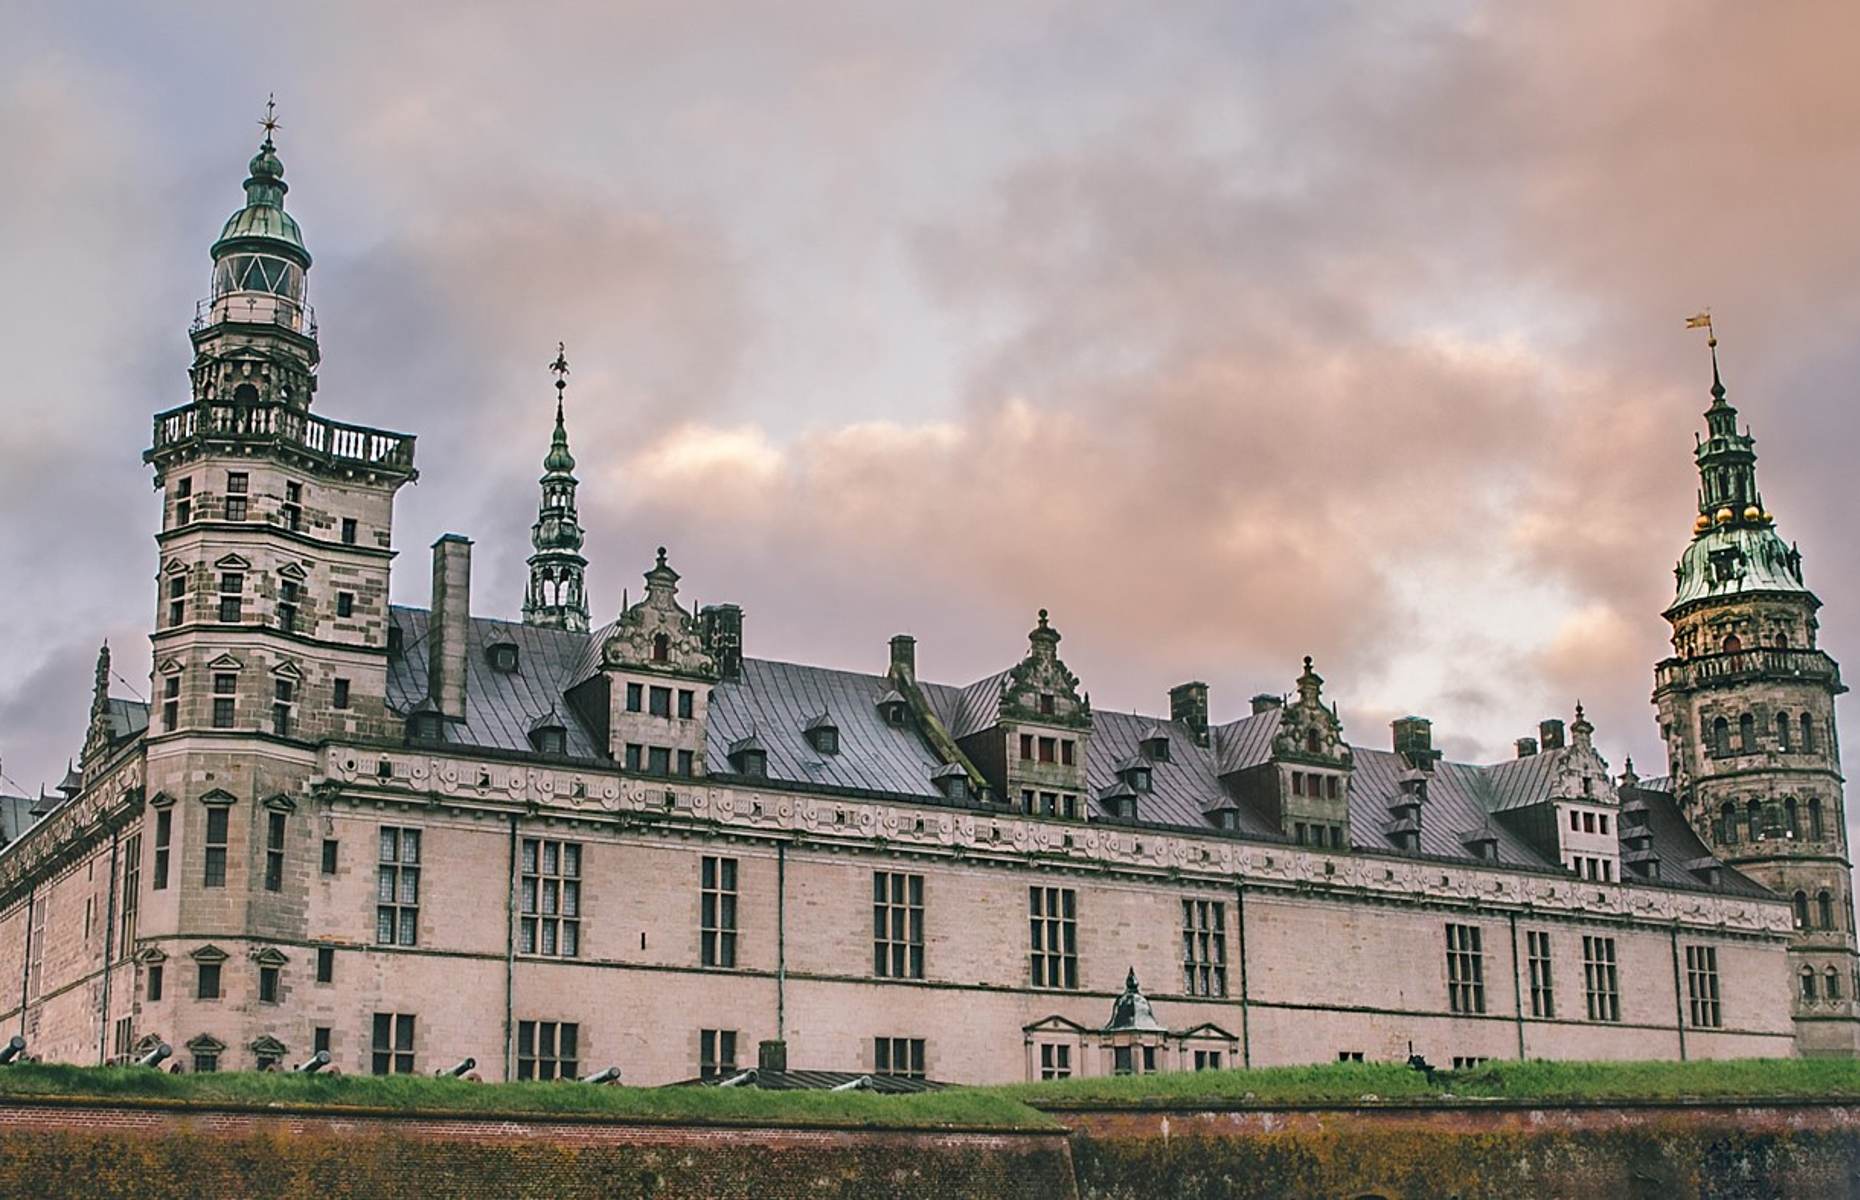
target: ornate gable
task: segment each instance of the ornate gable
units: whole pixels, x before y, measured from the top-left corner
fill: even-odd
[[[1040,609],[1037,627],[1029,633],[1029,651],[1026,657],[1002,679],[999,715],[1004,719],[1015,719],[1045,724],[1089,728],[1092,723],[1089,696],[1081,696],[1076,678],[1056,654],[1061,634],[1049,625],[1047,609]]]
[[[1304,671],[1297,681],[1298,698],[1282,707],[1280,726],[1273,743],[1274,758],[1348,768],[1352,765],[1352,751],[1344,740],[1341,722],[1334,705],[1328,706],[1321,699],[1322,678],[1314,672],[1310,655],[1304,658]]]
[[[1609,805],[1619,805],[1619,796],[1607,762],[1592,745],[1593,726],[1585,717],[1582,706],[1578,702],[1575,722],[1570,726],[1571,743],[1553,766],[1549,794],[1550,799]]]
[[[645,670],[714,680],[718,677],[714,658],[706,651],[697,619],[676,600],[678,573],[667,565],[665,548],[659,547],[656,566],[645,574],[647,589],[643,600],[624,609],[610,637],[603,644],[602,661],[606,666]]]

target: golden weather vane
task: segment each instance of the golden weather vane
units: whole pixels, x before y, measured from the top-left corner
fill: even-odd
[[[282,125],[275,117],[275,93],[268,93],[265,116],[258,122],[265,131],[267,136],[267,141],[271,140],[271,135]]]
[[[1715,349],[1717,343],[1713,326],[1710,308],[1706,308],[1686,319],[1685,328],[1690,329],[1702,328],[1708,331],[1708,347]]]

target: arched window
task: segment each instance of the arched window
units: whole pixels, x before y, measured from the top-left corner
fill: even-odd
[[[1741,651],[1741,639],[1733,632],[1725,636],[1722,642],[1723,653],[1735,653]]]
[[[1749,840],[1754,843],[1761,841],[1764,835],[1762,805],[1758,799],[1753,799],[1748,802],[1747,809]]]
[[[1754,716],[1747,712],[1740,716],[1739,723],[1739,749],[1741,753],[1754,753],[1757,749],[1757,744],[1755,722]]]
[[[1796,798],[1792,796],[1786,798],[1784,804],[1787,831],[1791,837],[1800,837],[1800,831],[1798,820],[1798,806]]]
[[[1816,974],[1812,967],[1804,967],[1800,974],[1800,987],[1801,999],[1806,1002],[1815,1002],[1817,992],[1816,979]]]
[[[1813,753],[1815,748],[1814,727],[1810,715],[1804,711],[1800,718],[1800,748],[1802,753]]]
[[[1320,750],[1320,738],[1317,730],[1313,729],[1307,731],[1305,740],[1306,752],[1313,754],[1317,754]]]
[[[1824,889],[1817,894],[1817,912],[1820,928],[1827,930],[1835,929],[1833,910],[1833,902],[1830,892]]]
[[[1823,839],[1825,835],[1821,802],[1818,797],[1810,797],[1807,803],[1809,827],[1809,837],[1817,841]]]
[[[1825,995],[1829,1001],[1837,1001],[1841,999],[1841,987],[1839,973],[1832,967],[1828,967],[1824,973]]]
[[[656,662],[666,662],[669,658],[669,636],[663,633],[654,635],[652,654],[652,660]]]
[[[235,389],[233,398],[236,404],[249,405],[259,403],[259,391],[252,383],[242,383]]]
[[[1726,718],[1719,717],[1714,720],[1712,727],[1713,753],[1718,756],[1728,756],[1732,753],[1729,729],[1729,724]]]
[[[1738,829],[1740,822],[1737,807],[1734,801],[1726,801],[1722,808],[1720,827],[1720,840],[1727,844],[1736,844],[1738,840]]]
[[[1795,926],[1799,929],[1805,929],[1809,927],[1808,897],[1804,891],[1799,890],[1794,893],[1793,900]]]
[[[1791,718],[1787,712],[1779,712],[1776,716],[1776,733],[1778,744],[1778,749],[1787,753],[1791,747]]]

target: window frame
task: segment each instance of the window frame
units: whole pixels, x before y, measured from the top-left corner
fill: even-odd
[[[924,876],[917,873],[875,870],[873,874],[873,976],[879,978],[921,980],[925,978],[925,929]]]
[[[1078,954],[1078,909],[1076,888],[1051,885],[1030,885],[1028,890],[1029,952],[1029,986],[1042,989],[1073,991],[1079,990]]]
[[[1482,927],[1470,924],[1448,923],[1446,927],[1446,955],[1449,1010],[1455,1014],[1480,1015],[1486,1012],[1483,939]]]
[[[525,837],[520,847],[518,953],[527,956],[574,959],[580,957],[582,912],[581,897],[584,847],[578,842],[555,839]]]
[[[371,1043],[371,1071],[373,1075],[416,1074],[416,1053],[417,1017],[413,1014],[374,1012],[373,1017]]]
[[[1182,916],[1181,940],[1184,994],[1199,997],[1225,998],[1228,993],[1226,945],[1226,906],[1223,900],[1185,897],[1181,900]]]
[[[705,855],[700,858],[700,904],[699,921],[701,966],[718,969],[735,969],[739,961],[739,935],[738,918],[740,863],[736,857]]]
[[[375,945],[413,947],[418,945],[423,830],[417,827],[383,825],[378,827],[377,846],[377,876]],[[388,920],[387,937],[383,936],[383,919]]]

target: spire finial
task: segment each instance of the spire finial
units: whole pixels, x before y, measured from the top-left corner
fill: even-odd
[[[559,340],[558,345],[558,354],[555,360],[549,365],[549,369],[556,377],[554,385],[558,393],[558,408],[566,387],[566,376],[571,372],[565,356],[565,344]]]
[[[1313,672],[1313,657],[1310,655],[1304,655],[1303,660],[1304,673],[1309,674]]]
[[[666,566],[667,550],[665,546],[659,546],[656,551],[656,566],[662,568]]]
[[[268,94],[264,117],[258,122],[265,131],[265,144],[268,148],[272,146],[274,132],[282,126],[275,116],[275,92]]]
[[[1687,329],[1703,328],[1707,331],[1708,337],[1707,343],[1712,362],[1713,374],[1713,382],[1711,390],[1715,405],[1722,404],[1726,393],[1721,381],[1716,351],[1718,343],[1709,306],[1685,320]]]

